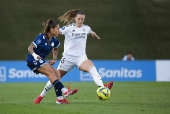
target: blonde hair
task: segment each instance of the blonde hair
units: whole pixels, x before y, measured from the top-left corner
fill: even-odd
[[[62,22],[67,23],[67,25],[73,22],[74,22],[74,18],[79,14],[85,15],[84,12],[79,9],[72,9],[74,10],[70,10],[63,15],[58,18],[61,22],[64,21]]]

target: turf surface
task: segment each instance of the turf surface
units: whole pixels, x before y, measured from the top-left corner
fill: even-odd
[[[35,98],[39,95],[45,85],[44,81],[43,83],[0,83],[0,114],[16,114],[20,113],[25,114],[53,114],[51,113],[60,114],[105,114],[109,113],[120,114],[170,114],[170,82],[115,82],[113,87],[111,91],[111,96],[108,100],[104,101],[99,100],[96,95],[96,90],[97,88],[94,82],[70,82],[71,88],[72,89],[78,88],[80,90],[76,94],[68,98],[68,99],[71,104],[67,105],[66,104],[60,105],[55,104],[56,99],[55,94],[53,89],[47,94],[40,104],[34,104],[33,102]],[[64,82],[63,84],[65,85],[68,83]],[[106,83],[108,82],[103,82]]]

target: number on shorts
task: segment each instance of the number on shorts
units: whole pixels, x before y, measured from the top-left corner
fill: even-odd
[[[37,65],[37,62],[35,61],[33,61],[34,65]]]
[[[64,63],[66,58],[62,58],[61,61],[62,65]]]

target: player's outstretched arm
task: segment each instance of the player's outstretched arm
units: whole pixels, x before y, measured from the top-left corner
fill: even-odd
[[[36,45],[32,44],[28,47],[28,52],[33,56],[35,60],[38,60],[42,58],[38,55],[36,53],[35,55],[33,48],[35,48],[35,46]]]
[[[93,38],[101,39],[96,33],[92,31],[91,33],[90,33]]]

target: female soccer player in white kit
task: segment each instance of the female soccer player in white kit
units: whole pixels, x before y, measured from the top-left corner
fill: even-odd
[[[82,71],[88,72],[92,75],[93,79],[97,86],[101,87],[102,86],[109,87],[107,88],[111,89],[113,85],[113,81],[112,80],[109,84],[103,85],[103,84],[102,80],[93,63],[93,62],[88,59],[85,51],[86,49],[86,47],[87,35],[90,34],[95,38],[100,39],[96,33],[92,31],[90,27],[86,25],[83,24],[83,23],[85,19],[85,14],[79,9],[75,9],[69,11],[59,18],[59,20],[66,22],[67,22],[67,26],[60,28],[60,31],[62,35],[65,35],[64,48],[63,56],[57,69],[60,72],[61,78],[69,71],[71,70],[76,66]],[[34,103],[39,103],[46,94],[53,86],[50,81],[48,81],[44,89],[40,95],[35,99]],[[76,22],[71,24],[70,23],[74,21]]]

